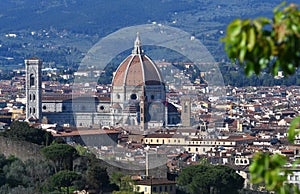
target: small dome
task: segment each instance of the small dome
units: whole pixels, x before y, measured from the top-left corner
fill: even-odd
[[[137,37],[135,41],[134,48],[131,55],[128,56],[119,66],[115,74],[113,79],[112,86],[129,86],[150,85],[160,85],[163,83],[163,79],[160,71],[153,61],[146,55],[144,53],[141,47],[141,42],[139,36],[137,33]]]

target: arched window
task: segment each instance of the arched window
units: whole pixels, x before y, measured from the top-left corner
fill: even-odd
[[[33,101],[37,100],[36,99],[36,97],[34,93],[33,95]]]
[[[30,86],[34,86],[35,84],[35,79],[33,74],[30,74],[30,84],[29,82]]]

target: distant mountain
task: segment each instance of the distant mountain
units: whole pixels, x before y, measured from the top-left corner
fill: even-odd
[[[37,30],[43,28],[48,28],[51,26],[61,30],[64,29],[70,30],[75,32],[108,34],[107,33],[119,28],[127,26],[146,23],[150,21],[166,21],[174,11],[182,11],[188,8],[186,6],[192,7],[195,3],[187,3],[183,1],[179,1],[175,2],[171,1],[151,0],[133,0],[129,1],[125,0],[115,0],[111,1],[95,0],[1,0],[0,5],[0,32],[15,31],[26,29]]]
[[[176,27],[188,32],[196,37],[210,52],[217,62],[226,62],[228,60],[224,51],[224,45],[219,40],[226,34],[226,27],[230,22],[236,18],[253,18],[259,16],[265,16],[270,17],[274,8],[282,2],[282,0],[171,0],[57,0],[0,0],[0,70],[16,68],[22,68],[24,58],[33,56],[37,56],[41,58],[45,61],[60,67],[66,67],[76,69],[85,53],[101,38],[119,29],[135,25],[152,23],[155,22]],[[17,33],[17,38],[6,37],[10,33]]]
[[[201,24],[205,22],[219,23],[224,25],[236,17],[245,17],[270,14],[273,7],[279,4],[280,0],[266,1],[256,0],[179,0],[174,1],[170,0],[102,0],[0,0],[0,32],[16,31],[26,29],[36,30],[44,28],[54,27],[61,30],[65,29],[76,32],[93,33],[106,34],[120,28],[132,25],[148,23],[154,21],[172,24],[189,30],[196,33],[198,25],[194,23],[195,21]]]

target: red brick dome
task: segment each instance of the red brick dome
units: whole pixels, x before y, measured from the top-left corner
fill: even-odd
[[[134,48],[131,55],[128,56],[119,66],[115,74],[113,79],[112,86],[128,86],[151,85],[160,85],[163,83],[163,79],[160,71],[153,61],[146,55],[144,53],[142,49],[141,48],[141,42],[138,34],[137,33],[137,37],[134,44]]]

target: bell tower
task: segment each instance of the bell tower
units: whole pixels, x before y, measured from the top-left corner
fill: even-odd
[[[25,59],[26,77],[26,120],[33,119],[39,121],[41,121],[40,120],[42,116],[42,112],[41,108],[42,104],[41,95],[42,95],[41,82],[41,74],[42,62],[40,59],[36,58]]]
[[[181,96],[181,104],[182,108],[181,115],[182,126],[185,127],[190,127],[191,125],[191,97],[187,96],[183,96],[182,98]]]

